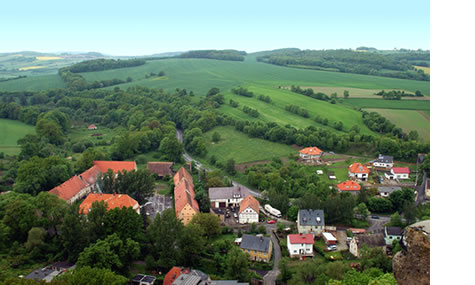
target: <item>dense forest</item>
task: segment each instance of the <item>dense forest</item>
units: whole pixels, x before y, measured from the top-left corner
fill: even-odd
[[[68,68],[72,73],[99,71],[129,67],[133,67],[143,65],[147,62],[142,59],[117,60],[111,59],[95,59],[93,60],[89,60],[78,63],[73,65]]]
[[[222,60],[239,61],[244,61],[244,57],[247,53],[243,51],[231,50],[197,50],[195,51],[189,51],[181,54],[176,57],[183,58],[202,58]]]
[[[414,65],[423,66],[428,66],[430,59],[430,52],[422,51],[417,51],[401,50],[397,52],[383,53],[367,50],[363,51],[343,50],[299,50],[290,49],[273,52],[266,55],[258,56],[257,60],[263,62],[272,64],[292,67],[311,68],[332,71],[363,74],[398,78],[429,81],[429,76],[422,71],[414,68]]]

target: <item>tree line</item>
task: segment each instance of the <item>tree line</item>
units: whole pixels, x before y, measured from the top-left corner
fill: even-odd
[[[90,72],[97,71],[101,71],[120,68],[133,67],[143,65],[147,62],[142,59],[130,59],[126,60],[116,59],[118,60],[112,59],[95,59],[93,60],[89,60],[80,62],[75,64],[68,67],[69,71],[73,73]]]
[[[247,53],[243,51],[231,50],[195,50],[193,51],[189,51],[181,54],[176,57],[183,58],[202,58],[222,60],[237,61],[244,61],[244,57]]]

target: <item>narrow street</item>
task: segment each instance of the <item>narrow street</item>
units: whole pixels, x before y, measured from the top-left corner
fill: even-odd
[[[280,247],[278,239],[275,236],[273,232],[274,231],[276,230],[276,224],[266,224],[266,228],[267,232],[270,236],[273,244],[274,263],[273,270],[269,271],[264,277],[264,285],[274,285],[277,278],[280,273],[278,266],[282,256]]]

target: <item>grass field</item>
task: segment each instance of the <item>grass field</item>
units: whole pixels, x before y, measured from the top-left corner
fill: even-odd
[[[84,126],[80,126],[72,128],[70,132],[69,131],[68,136],[73,142],[77,142],[81,141],[84,142],[89,141],[94,143],[100,140],[105,141],[110,141],[113,137],[119,133],[119,129],[114,130],[107,128],[103,127],[99,125],[97,130],[88,130],[86,125]],[[94,134],[102,134],[102,136],[91,136]]]
[[[379,92],[383,89],[373,89],[351,88],[343,87],[321,86],[300,86],[304,89],[310,88],[314,90],[314,92],[321,92],[327,94],[329,97],[333,93],[337,93],[338,98],[343,98],[344,91],[347,90],[350,94],[349,98],[370,98],[377,99],[382,97],[375,94]],[[413,99],[426,100],[431,100],[427,95],[423,97],[418,97]],[[386,91],[397,90],[395,89],[384,89]],[[407,92],[411,93],[406,90],[400,90]]]
[[[297,153],[291,146],[270,142],[262,139],[250,138],[247,135],[237,131],[232,127],[217,127],[204,134],[208,148],[207,160],[212,154],[216,157],[218,162],[225,163],[228,159],[232,158],[235,160],[236,164],[264,160],[270,160],[276,157],[284,157],[291,153]],[[212,135],[215,131],[219,133],[222,139],[216,144],[211,142]]]
[[[2,82],[0,82],[0,91],[39,91],[48,89],[61,88],[65,88],[66,86],[59,76],[60,75],[54,74],[49,75],[33,76],[27,76],[29,77],[19,79]]]
[[[368,108],[391,109],[416,110],[421,110],[426,111],[430,110],[430,101],[414,100],[388,100],[380,99],[358,98],[350,98],[344,100],[344,103],[347,104],[363,108]]]
[[[239,119],[251,120],[251,118],[255,120],[261,120],[267,122],[275,122],[281,125],[289,124],[300,128],[313,125],[325,128],[330,128],[317,123],[313,120],[318,114],[323,118],[328,118],[331,122],[342,121],[344,125],[344,130],[348,130],[354,125],[359,125],[363,134],[373,134],[363,123],[361,113],[340,104],[333,104],[320,100],[313,99],[287,90],[263,86],[251,85],[253,86],[247,86],[249,90],[255,93],[255,96],[250,98],[236,95],[230,92],[224,94],[226,103],[231,99],[240,103],[239,108],[233,108],[229,105],[222,106],[219,110]],[[308,110],[311,118],[305,118],[289,112],[284,109],[287,104],[298,105]],[[257,109],[261,115],[257,118],[252,118],[241,110],[244,105]],[[272,100],[271,104],[261,101],[256,98],[259,95],[268,95]]]
[[[18,121],[5,119],[0,119],[0,152],[4,152],[6,154],[11,155],[15,155],[20,152],[20,148],[17,144],[17,140],[24,137],[27,134],[36,132],[34,126],[28,125]]]
[[[393,123],[402,128],[404,132],[409,133],[412,129],[418,132],[420,137],[426,141],[430,141],[430,121],[417,111],[411,110],[402,110],[380,109],[366,109],[364,110],[378,112]]]

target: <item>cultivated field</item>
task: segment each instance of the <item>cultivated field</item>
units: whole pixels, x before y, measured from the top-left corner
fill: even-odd
[[[350,98],[344,100],[344,103],[347,104],[363,108],[368,108],[391,109],[416,110],[430,110],[430,101],[404,99],[402,100],[388,100],[380,99],[358,98]]]
[[[320,92],[324,93],[329,96],[334,93],[337,93],[338,98],[342,98],[345,90],[349,91],[349,98],[370,98],[377,99],[382,97],[375,94],[379,92],[383,89],[367,89],[357,88],[337,87],[321,86],[323,87],[317,86],[300,86],[304,89],[311,88],[315,93]],[[429,100],[431,99],[427,96],[423,97],[418,97],[412,98],[418,100]],[[398,90],[396,89],[384,89],[387,91]],[[404,92],[410,93],[410,91],[404,90],[399,90]],[[286,87],[289,88],[291,87]]]
[[[232,127],[217,127],[204,134],[208,148],[207,161],[214,154],[218,162],[225,163],[228,159],[233,158],[237,164],[265,160],[270,160],[276,157],[285,157],[291,153],[297,153],[297,151],[290,146],[282,144],[270,142],[262,139],[254,138],[249,138],[247,135],[237,131]],[[214,132],[218,132],[222,139],[216,144],[211,142],[211,137]]]
[[[34,126],[28,125],[18,121],[5,119],[0,119],[0,152],[10,155],[15,155],[20,152],[20,148],[17,143],[18,139],[23,138],[27,134],[36,132]]]
[[[419,137],[423,139],[427,142],[430,140],[430,122],[420,111],[408,110],[402,110],[380,109],[364,109],[370,111],[374,111],[379,113],[401,128],[408,133],[412,130],[419,132]]]
[[[430,67],[417,66],[413,66],[417,69],[419,69],[425,71],[423,72],[430,75]]]

